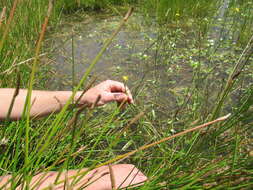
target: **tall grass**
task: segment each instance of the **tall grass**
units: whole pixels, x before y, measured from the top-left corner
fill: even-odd
[[[252,137],[252,123],[253,87],[251,82],[246,81],[253,74],[246,71],[252,64],[252,57],[250,53],[241,53],[242,57],[237,63],[244,63],[238,71],[235,60],[240,57],[236,52],[249,47],[243,41],[252,43],[249,35],[245,35],[243,31],[251,27],[248,20],[244,22],[236,48],[230,50],[234,56],[229,55],[220,58],[219,51],[215,52],[207,43],[208,34],[204,34],[202,29],[213,21],[206,22],[200,19],[212,14],[206,10],[214,11],[215,3],[210,6],[204,1],[152,1],[139,1],[140,10],[148,11],[151,6],[156,9],[156,17],[166,25],[159,31],[156,45],[158,54],[157,63],[162,64],[167,63],[166,67],[178,58],[192,66],[192,82],[188,90],[183,94],[184,98],[176,97],[180,105],[169,113],[167,118],[157,117],[149,110],[154,108],[149,101],[129,107],[124,111],[112,105],[111,113],[103,113],[103,108],[91,109],[84,107],[78,111],[69,107],[77,90],[87,83],[88,75],[116,35],[126,22],[127,18],[123,19],[115,33],[106,41],[103,47],[83,76],[78,85],[74,88],[72,96],[60,113],[38,121],[32,120],[28,117],[17,122],[7,123],[0,128],[6,132],[0,138],[8,139],[8,143],[1,141],[1,148],[5,147],[0,156],[0,175],[12,174],[12,188],[29,181],[36,173],[44,171],[57,170],[61,172],[67,169],[80,169],[84,167],[89,167],[87,171],[78,175],[84,175],[90,170],[102,165],[120,162],[126,162],[133,163],[149,177],[149,181],[139,189],[208,189],[212,188],[223,189],[246,189],[252,186],[252,169],[250,152],[252,148],[249,143]],[[1,74],[1,87],[28,87],[28,82],[30,78],[29,93],[39,83],[41,75],[35,75],[36,66],[39,62],[39,56],[44,50],[42,44],[43,35],[51,31],[45,27],[52,10],[50,26],[54,26],[61,10],[74,6],[68,1],[57,1],[54,9],[48,9],[48,1],[10,1],[6,0],[0,2],[0,7],[6,6],[6,18],[0,28],[0,34],[2,46],[0,53],[1,72],[5,71],[18,63],[33,57],[34,67],[30,67],[30,62],[18,66],[22,76],[21,84],[17,84],[17,80],[13,69],[8,74]],[[228,119],[212,126],[209,130],[195,131],[191,130],[193,126],[207,122],[227,113],[226,106],[232,104],[229,111],[233,114]],[[196,30],[189,32],[198,40],[193,40],[182,49],[181,45],[185,38],[183,21],[191,18],[200,18],[193,22]],[[233,86],[223,88],[224,83],[215,74],[222,69],[227,69],[230,75],[226,75],[228,82],[233,79]],[[115,1],[72,1],[78,6],[105,6],[101,3],[119,3]],[[250,11],[246,5],[231,1],[231,12],[235,15],[234,8],[239,7],[243,13]],[[241,93],[237,104],[230,101],[230,97],[237,91]],[[224,64],[222,68],[217,62],[225,63],[228,58],[234,64],[229,68]],[[121,1],[125,3],[137,3],[137,1]],[[203,55],[208,63],[203,65]],[[176,23],[172,27],[168,28],[171,23]],[[137,99],[142,99],[141,92]],[[177,134],[171,130],[176,128]],[[177,45],[172,47],[171,42]],[[227,98],[223,99],[224,93]],[[210,90],[214,91],[213,95]]]

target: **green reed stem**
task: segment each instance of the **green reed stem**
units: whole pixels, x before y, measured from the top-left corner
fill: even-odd
[[[29,136],[30,120],[31,102],[32,91],[35,78],[35,71],[36,73],[38,63],[40,50],[44,37],[49,20],[50,16],[52,12],[53,6],[53,0],[49,0],[49,3],[46,17],[45,18],[39,38],[35,51],[35,57],[32,68],[32,71],[30,75],[29,85],[27,94],[26,99],[26,103],[24,109],[24,113],[26,117],[25,136],[25,167],[28,172],[29,157]],[[27,172],[25,172],[26,174],[27,176]]]
[[[226,85],[223,91],[222,92],[221,98],[219,100],[212,114],[212,119],[216,118],[219,115],[222,108],[225,100],[233,87],[235,82],[237,78],[241,73],[244,67],[248,61],[253,52],[253,34],[248,42],[248,43],[238,60],[231,73],[228,78]]]
[[[127,21],[129,17],[130,17],[133,10],[132,8],[131,8],[123,19],[120,24],[116,30],[106,42],[100,51],[94,59],[83,76],[78,85],[75,87],[73,92],[71,96],[66,103],[52,124],[53,127],[50,133],[49,134],[49,130],[46,135],[47,139],[43,139],[39,142],[37,147],[41,147],[41,149],[36,153],[36,157],[38,157],[39,159],[35,159],[37,160],[37,164],[36,165],[40,162],[40,156],[48,146],[50,141],[55,133],[57,129],[57,127],[61,122],[69,106],[73,100],[77,92],[81,87],[87,79],[90,73],[94,67],[100,59],[103,54],[112,42],[113,40]],[[42,144],[43,142],[43,146]]]
[[[87,174],[90,169],[98,168],[102,166],[108,165],[117,161],[122,160],[136,153],[147,149],[162,143],[173,139],[180,136],[187,134],[191,132],[196,131],[209,126],[215,123],[226,120],[230,115],[229,113],[228,115],[221,117],[217,119],[203,124],[187,130],[183,131],[171,136],[167,137],[155,142],[145,145],[142,146],[130,152],[120,155],[119,155],[114,158],[103,163],[96,165],[98,166],[93,167],[88,170],[84,172],[81,172],[69,178],[70,179],[77,178],[75,177]],[[64,180],[61,181],[56,183],[56,185],[63,183],[64,183]],[[49,188],[45,188],[45,190],[47,189]]]

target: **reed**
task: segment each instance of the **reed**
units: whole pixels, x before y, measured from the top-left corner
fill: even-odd
[[[10,106],[8,110],[8,112],[6,118],[6,123],[5,121],[6,125],[8,125],[6,124],[10,121],[10,117],[14,104],[16,99],[19,93],[21,80],[20,72],[18,70],[17,73],[17,81],[16,86],[11,102]]]
[[[24,116],[26,116],[26,120],[25,137],[26,141],[25,142],[25,165],[26,171],[24,175],[25,180],[26,182],[26,186],[29,186],[29,178],[28,173],[29,157],[29,141],[30,137],[29,133],[30,125],[30,113],[32,105],[31,99],[33,86],[35,78],[35,73],[37,69],[40,50],[45,34],[49,20],[50,16],[52,12],[53,6],[53,0],[49,0],[48,8],[46,17],[45,18],[39,38],[39,39],[36,46],[35,53],[35,58],[33,63],[32,72],[31,70],[29,85],[26,99],[26,103],[24,109]]]
[[[226,120],[230,115],[229,113],[228,115],[221,117],[217,119],[203,124],[190,129],[188,129],[179,133],[176,134],[169,137],[164,138],[158,141],[151,143],[147,145],[144,145],[135,150],[132,151],[122,155],[120,155],[113,159],[107,161],[94,167],[94,168],[93,167],[88,170],[84,172],[81,172],[74,176],[70,177],[70,179],[74,178],[74,179],[79,176],[83,176],[87,174],[91,169],[102,167],[101,166],[109,165],[119,160],[121,160],[121,161],[131,156],[136,153],[147,149],[157,145],[181,136],[191,132],[196,131],[209,126],[215,123]],[[57,185],[60,184],[64,183],[64,179],[63,181],[58,181],[60,182],[56,183]]]
[[[19,0],[15,0],[13,3],[13,5],[9,16],[6,24],[5,29],[3,33],[2,37],[0,41],[0,52],[2,51],[4,43],[7,39],[7,37],[9,30],[11,26],[11,23],[13,19],[15,12],[17,6],[19,2]],[[2,20],[5,15],[6,9],[7,8],[4,8],[1,15]],[[0,23],[2,23],[1,21]]]
[[[70,189],[91,170],[103,166],[109,166],[109,174],[111,178],[112,189],[116,189],[115,183],[117,174],[113,170],[112,164],[123,162],[133,163],[147,175],[149,179],[140,189],[228,189],[238,189],[252,186],[252,173],[250,166],[251,137],[253,94],[252,84],[246,82],[252,79],[250,67],[252,60],[252,34],[245,34],[251,26],[252,17],[249,13],[251,4],[247,2],[230,1],[226,17],[234,16],[230,30],[238,31],[234,27],[242,29],[236,42],[229,39],[225,40],[214,46],[209,43],[209,34],[217,7],[219,1],[173,1],[117,1],[87,1],[81,0],[71,2],[63,0],[55,1],[53,9],[52,2],[38,1],[13,1],[8,0],[0,2],[3,8],[0,17],[1,50],[0,83],[1,87],[14,86],[17,90],[12,99],[13,104],[19,89],[25,87],[27,76],[30,75],[29,90],[27,97],[26,117],[17,122],[6,122],[0,124],[1,138],[7,139],[5,145],[6,149],[0,152],[0,176],[9,174],[13,176],[5,185],[9,184],[13,190],[23,185],[28,187],[29,182],[33,176],[39,173],[55,170],[59,171],[58,179],[64,170],[72,168],[79,171],[76,176],[69,179],[55,181],[55,185],[61,184]],[[136,7],[136,14],[140,12],[151,17],[140,17],[150,22],[155,22],[159,30],[154,32],[155,38],[142,54],[150,54],[155,57],[155,63],[149,60],[143,62],[146,68],[156,69],[153,77],[147,72],[140,81],[134,81],[134,89],[135,104],[122,110],[115,105],[111,105],[105,109],[95,107],[96,103],[90,107],[85,106],[74,109],[80,100],[73,102],[73,98],[78,90],[82,89],[84,93],[99,79],[95,79],[88,84],[88,76],[103,54],[112,43],[119,31],[123,28],[131,14],[132,10],[123,18],[116,30],[107,40],[99,53],[94,59],[78,84],[75,74],[76,66],[74,37],[72,33],[72,74],[73,95],[59,113],[37,121],[30,118],[28,113],[33,103],[31,96],[32,89],[36,87],[44,88],[37,83],[41,73],[38,69],[40,58],[49,55],[43,45],[45,35],[48,31],[47,25],[51,26],[49,32],[54,32],[58,15],[72,12],[76,10],[80,12],[90,10],[104,10],[108,7],[119,15],[126,10],[127,6],[119,7],[132,2]],[[179,92],[170,93],[174,90],[168,84],[168,95],[173,96],[176,106],[171,108],[165,104],[170,103],[153,96],[159,91],[159,79],[167,76],[179,75],[183,69],[189,69],[192,78],[188,87]],[[176,87],[182,81],[174,81],[172,76],[167,82]],[[43,175],[30,189],[36,189],[40,181],[44,180],[47,176]],[[238,99],[233,104],[230,100],[238,91]],[[94,180],[84,183],[83,189],[88,187]],[[222,81],[220,76],[221,72],[226,76],[226,80]],[[160,67],[165,70],[165,75],[160,75]],[[219,115],[226,115],[229,111],[232,115],[218,118]],[[39,37],[35,45],[34,40],[39,33]],[[20,73],[20,79],[16,78],[16,73]],[[31,19],[34,9],[37,13]],[[49,186],[45,189],[53,189],[55,186]],[[33,67],[29,66],[29,62],[33,62]],[[217,89],[221,89],[217,98]],[[20,22],[16,22],[16,18],[20,18]],[[7,115],[11,114],[11,106]],[[247,45],[242,43],[247,39]],[[172,68],[173,72],[166,71]],[[88,86],[83,90],[83,85]],[[105,7],[102,3],[108,3]],[[84,166],[89,169],[83,170]],[[42,29],[37,27],[42,25]]]
[[[253,36],[251,36],[245,48],[239,58],[233,69],[228,78],[224,89],[221,94],[220,98],[214,109],[212,116],[212,118],[214,118],[218,116],[221,111],[223,105],[225,100],[229,94],[233,87],[236,81],[236,80],[243,71],[244,68],[246,64],[248,64],[250,58],[253,52]]]

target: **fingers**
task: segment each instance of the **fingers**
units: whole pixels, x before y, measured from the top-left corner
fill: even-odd
[[[126,92],[125,85],[123,83],[116,81],[110,80],[106,80],[105,82],[108,86],[111,92]]]
[[[117,81],[110,80],[106,80],[108,81],[104,81],[109,85],[109,88],[110,92],[114,93],[118,93],[122,92],[126,94],[128,96],[127,101],[130,103],[134,103],[132,95],[128,87],[122,83]],[[122,100],[117,101],[120,102],[122,102]],[[118,98],[120,98],[119,96]]]
[[[106,93],[104,97],[104,103],[108,103],[114,101],[121,103],[122,102],[126,102],[131,103],[131,101],[129,97],[130,96],[128,96],[124,93]]]
[[[128,96],[130,105],[131,104],[135,103],[134,102],[132,95],[130,91],[126,85],[125,89],[126,87],[126,93]]]

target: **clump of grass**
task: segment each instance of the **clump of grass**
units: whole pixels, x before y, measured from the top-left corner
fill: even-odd
[[[252,187],[252,171],[250,163],[249,144],[252,121],[252,112],[253,98],[252,84],[244,83],[245,68],[253,61],[249,51],[243,51],[239,70],[236,64],[233,71],[225,64],[227,59],[234,61],[236,55],[233,50],[229,49],[232,53],[220,58],[220,52],[216,50],[208,42],[208,35],[203,32],[200,26],[207,26],[211,23],[202,23],[201,18],[193,23],[195,30],[191,30],[183,24],[183,18],[177,18],[174,25],[168,29],[171,20],[166,20],[167,26],[159,30],[158,39],[154,43],[157,59],[157,66],[163,65],[166,71],[175,63],[186,63],[192,74],[190,86],[182,92],[174,92],[174,97],[178,104],[175,109],[165,110],[166,118],[157,117],[157,113],[164,105],[155,104],[151,100],[139,101],[146,95],[136,91],[138,104],[123,111],[115,107],[112,112],[99,114],[103,108],[89,110],[85,107],[76,110],[70,107],[72,101],[71,99],[58,115],[52,115],[43,120],[33,121],[28,117],[18,122],[12,123],[6,122],[4,137],[8,139],[6,150],[0,157],[0,175],[12,174],[11,184],[13,189],[24,182],[24,177],[28,183],[32,176],[39,172],[54,170],[62,171],[69,168],[78,169],[88,167],[87,171],[79,173],[76,177],[77,182],[80,175],[84,175],[90,170],[99,166],[123,161],[133,163],[149,176],[149,181],[139,189],[178,189],[229,188],[238,189]],[[38,63],[42,40],[45,33],[49,15],[44,21],[37,18],[45,18],[46,3],[36,4],[32,1],[27,1],[39,10],[28,30],[31,34],[20,33],[22,40],[31,37],[35,39],[40,30],[40,39],[35,45],[26,41],[10,55],[11,45],[18,37],[13,35],[17,31],[22,31],[22,27],[10,24],[18,17],[25,19],[30,19],[19,12],[26,4],[20,1],[10,23],[7,27],[4,20],[0,29],[1,35],[9,27],[7,34],[0,52],[2,61],[6,60],[6,65],[0,70],[3,72],[11,67],[13,60],[20,55],[20,59],[25,60],[30,57],[34,57],[34,66],[32,70],[29,88],[30,94],[34,84],[36,67]],[[89,73],[126,21],[129,15],[121,23],[117,30],[105,44],[73,91],[73,95],[87,80]],[[231,104],[230,109],[232,115],[225,121],[215,125],[214,130],[194,131],[197,129],[208,126],[211,122],[192,129],[196,124],[207,122],[221,114],[227,114],[226,105]],[[176,8],[171,5],[171,12],[180,16],[184,14],[192,14],[192,17],[202,18],[201,9],[191,1],[191,10],[198,9],[197,13],[185,13],[180,4]],[[21,80],[21,84],[16,84],[17,80],[11,73],[9,77],[1,75],[2,87],[9,85],[7,79],[12,77],[14,82],[10,85],[20,88],[26,86],[26,82]],[[234,80],[232,86],[223,88],[224,83],[220,80],[219,75],[224,69],[228,69],[229,81]],[[237,104],[232,104],[229,99],[238,88],[242,94]],[[196,39],[182,45],[188,34],[191,34]],[[31,70],[27,67],[20,67],[21,75]],[[31,26],[36,23],[44,24],[42,30]],[[164,1],[156,5],[162,7],[164,2],[169,9],[170,4]],[[111,171],[112,190],[114,186],[114,175]],[[225,109],[215,107],[216,103],[224,105]],[[153,91],[160,90],[154,81]],[[52,20],[56,13],[49,7],[49,13],[53,11]],[[7,5],[7,11],[11,10],[10,1]],[[146,84],[141,83],[141,92]],[[25,54],[24,47],[28,47]],[[34,56],[34,47],[37,51]],[[227,99],[222,98],[224,93]],[[253,43],[248,38],[249,44]],[[161,15],[167,11],[161,11]],[[191,31],[187,34],[186,29]],[[221,51],[223,46],[221,41]],[[217,92],[220,87],[221,91]]]

